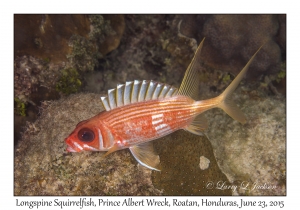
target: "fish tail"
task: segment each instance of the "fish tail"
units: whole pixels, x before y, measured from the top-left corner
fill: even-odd
[[[263,44],[255,53],[241,71],[231,83],[220,96],[216,97],[218,102],[217,107],[218,107],[224,110],[229,116],[243,124],[246,123],[246,117],[233,101],[231,100],[231,96],[233,92],[237,87],[246,73],[248,69],[254,58],[261,48],[262,48]]]

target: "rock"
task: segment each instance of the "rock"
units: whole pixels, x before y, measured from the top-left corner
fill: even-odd
[[[204,23],[202,35],[206,37],[209,47],[210,48],[203,52],[203,60],[205,60],[206,64],[213,68],[237,74],[240,70],[247,62],[249,59],[260,46],[265,43],[265,45],[255,59],[249,70],[248,75],[251,75],[256,78],[262,72],[274,73],[280,71],[281,52],[277,43],[273,41],[274,38],[278,31],[279,26],[277,17],[273,15],[213,15]]]
[[[152,174],[153,183],[156,188],[163,190],[163,195],[176,195],[174,196],[182,195],[232,195],[232,190],[228,189],[218,189],[218,184],[229,182],[227,178],[219,168],[215,159],[211,144],[207,138],[203,136],[198,136],[181,130],[158,140],[154,141],[155,148],[160,156],[162,170],[161,172],[153,171]],[[209,167],[205,170],[200,169],[199,164],[199,160],[201,156],[207,157],[210,161]]]
[[[56,63],[59,62],[67,61],[66,55],[71,51],[68,45],[68,41],[72,34],[77,34],[84,37],[88,35],[90,28],[89,29],[90,24],[87,16],[83,15],[15,15],[14,22],[14,26],[15,34],[14,41],[15,57],[18,56],[28,55],[36,57],[40,59],[48,59]]]

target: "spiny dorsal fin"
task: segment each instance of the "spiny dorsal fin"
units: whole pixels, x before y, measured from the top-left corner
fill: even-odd
[[[133,103],[150,100],[154,100],[160,98],[164,98],[173,96],[177,94],[178,89],[166,84],[161,83],[150,80],[144,80],[142,81],[136,80],[134,81],[126,82],[125,84],[121,84],[117,85],[117,88],[108,90],[108,96],[101,98],[102,103],[106,111],[119,107]]]
[[[199,72],[198,68],[197,68],[200,63],[200,53],[203,46],[204,38],[199,45],[191,62],[188,67],[186,71],[182,82],[180,87],[178,91],[178,95],[181,95],[188,96],[196,100],[198,99],[199,79]]]

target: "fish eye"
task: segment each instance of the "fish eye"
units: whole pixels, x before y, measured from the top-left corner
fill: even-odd
[[[95,137],[94,133],[91,129],[85,128],[81,128],[83,129],[79,130],[78,134],[78,138],[82,141],[85,142],[89,142],[93,141]]]

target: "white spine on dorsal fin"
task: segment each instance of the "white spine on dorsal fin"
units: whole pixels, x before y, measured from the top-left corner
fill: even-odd
[[[148,85],[146,80],[143,80],[140,87],[138,95],[138,102],[144,101],[145,100],[146,90],[147,92],[147,87]]]
[[[111,109],[113,109],[117,107],[116,102],[116,91],[115,89],[111,89],[109,90],[108,91],[108,101]]]
[[[123,96],[124,105],[130,104],[131,102],[132,93],[134,82],[130,81],[131,82],[126,82]]]
[[[117,88],[108,90],[108,97],[101,97],[102,102],[104,107],[107,111],[126,105],[133,103],[145,101],[158,99],[162,98],[171,97],[177,94],[178,89],[169,85],[157,82],[150,80],[144,80],[142,81],[137,80],[128,82],[124,84],[117,84]]]
[[[151,100],[154,92],[156,88],[157,84],[158,83],[154,82],[151,80],[151,81],[147,83],[149,83],[147,89],[145,96],[145,99],[143,100]]]
[[[131,104],[132,103],[138,102],[138,96],[140,87],[141,81],[137,80],[134,80],[133,85],[132,91],[131,94],[131,98],[130,96],[131,100]]]
[[[152,95],[152,99],[157,99],[159,96],[164,86],[163,84],[159,83],[157,83],[156,87]]]
[[[165,98],[166,95],[171,87],[171,86],[165,84],[162,89],[158,97],[159,98]]]
[[[118,84],[116,90],[116,106],[119,107],[124,105],[123,97],[124,95],[124,91],[125,85],[123,84]]]
[[[104,107],[106,111],[109,111],[111,109],[109,104],[108,99],[107,97],[101,97],[101,100]]]
[[[177,94],[178,90],[178,89],[171,86],[166,95],[164,96],[167,97],[171,97]]]

